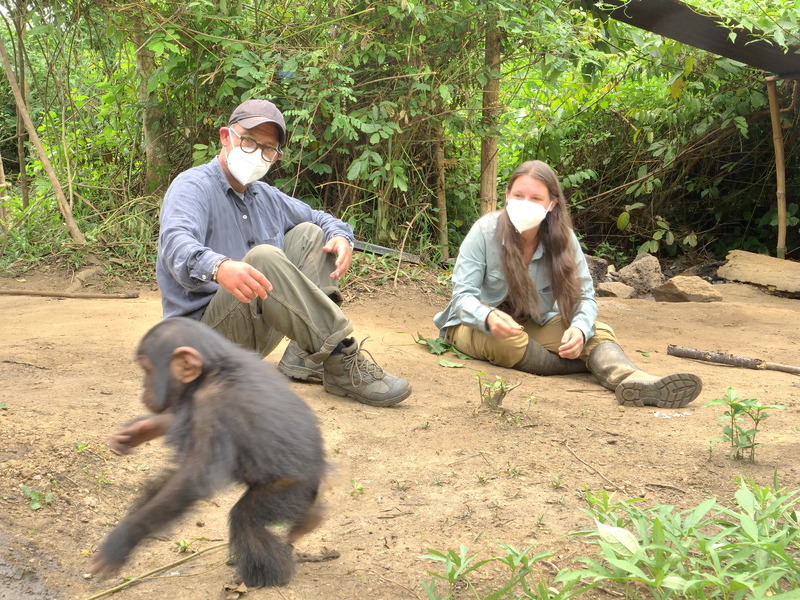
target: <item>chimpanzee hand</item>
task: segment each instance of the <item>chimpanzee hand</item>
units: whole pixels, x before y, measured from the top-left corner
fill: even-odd
[[[170,413],[164,413],[156,415],[140,418],[116,432],[112,437],[109,443],[111,450],[119,454],[127,454],[131,452],[133,448],[145,442],[156,438],[166,434],[172,423],[174,416]]]

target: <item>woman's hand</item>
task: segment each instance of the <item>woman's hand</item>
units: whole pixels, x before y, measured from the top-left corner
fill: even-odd
[[[578,328],[573,326],[568,328],[564,333],[561,340],[561,346],[559,346],[558,353],[562,358],[575,359],[579,357],[585,343],[584,337],[582,331]]]
[[[508,314],[498,309],[493,309],[489,314],[486,321],[489,330],[492,336],[499,339],[507,339],[520,334],[524,330],[523,326],[518,323]]]

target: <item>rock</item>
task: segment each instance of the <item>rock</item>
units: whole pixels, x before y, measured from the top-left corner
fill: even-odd
[[[676,276],[669,280],[665,283],[652,290],[652,295],[655,300],[661,302],[717,302],[722,300],[722,295],[709,283],[698,276]]]
[[[642,254],[636,257],[633,262],[619,270],[619,278],[621,282],[634,288],[638,294],[645,294],[662,284],[665,280],[659,261],[655,256],[648,254]]]
[[[612,297],[626,299],[634,297],[636,294],[636,290],[632,287],[620,282],[604,282],[597,285],[597,295],[600,297]]]
[[[584,254],[591,275],[593,280],[595,289],[597,289],[599,284],[606,281],[606,275],[610,264],[608,260]]]
[[[793,261],[737,250],[733,250],[726,256],[727,262],[717,270],[718,276],[728,280],[736,281],[764,286],[770,289],[791,294],[800,294],[800,263]]]

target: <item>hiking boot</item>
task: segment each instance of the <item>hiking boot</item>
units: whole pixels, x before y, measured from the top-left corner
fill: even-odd
[[[662,377],[651,375],[639,369],[624,353],[621,347],[613,342],[602,342],[591,351],[587,365],[603,386],[615,392],[619,404],[626,406],[655,406],[659,408],[682,408],[694,400],[702,391],[702,383],[699,377],[686,373],[674,374]]]
[[[372,360],[371,353],[361,349],[365,340],[358,344],[351,338],[344,341],[340,352],[332,353],[323,363],[323,384],[326,391],[338,396],[348,396],[368,405],[380,407],[392,406],[406,399],[411,394],[411,388],[407,381],[387,373]]]
[[[308,354],[302,350],[295,341],[291,341],[287,347],[278,365],[278,368],[280,372],[290,378],[303,381],[307,381],[315,383],[322,383],[323,375],[323,367],[321,363],[317,363],[308,358]]]

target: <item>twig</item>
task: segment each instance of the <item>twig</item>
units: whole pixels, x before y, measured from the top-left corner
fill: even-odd
[[[684,490],[675,486],[653,482],[645,483],[645,486],[657,487],[675,490],[685,494],[687,490]]]
[[[199,551],[172,563],[157,568],[147,573],[130,579],[119,585],[87,598],[85,600],[97,600],[106,596],[110,595],[150,576],[165,570],[172,568],[208,552],[227,546],[227,543],[223,543]]]
[[[400,254],[394,276],[393,286],[396,290],[397,280],[400,268],[402,261],[402,253],[405,247],[406,240],[412,226],[417,217],[421,215],[425,209],[427,209],[430,205],[426,203],[420,209],[409,222],[403,237],[399,250],[400,250]]]
[[[625,490],[610,480],[598,470],[594,467],[586,462],[582,459],[572,450],[567,441],[563,441],[564,445],[573,456],[575,458],[580,462],[589,468],[597,474],[609,484],[615,488],[620,491],[625,492]]]
[[[700,350],[672,345],[670,344],[667,349],[667,354],[673,356],[694,359],[707,362],[711,362],[725,364],[743,368],[758,370],[774,370],[796,374],[800,374],[800,367],[796,366],[768,362],[760,359],[736,355]]]
[[[56,292],[14,289],[0,290],[0,295],[38,296],[44,297],[67,298],[96,299],[125,299],[138,298],[140,293],[136,292],[118,295],[114,294],[87,293],[69,292]]]

